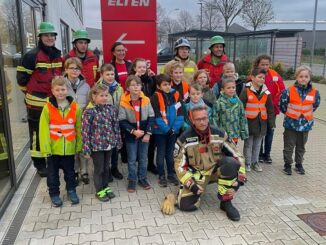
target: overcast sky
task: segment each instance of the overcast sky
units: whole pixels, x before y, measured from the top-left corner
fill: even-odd
[[[275,16],[275,20],[313,20],[314,8],[315,0],[272,0]],[[176,17],[178,10],[175,9],[185,10],[189,11],[194,17],[199,14],[200,10],[200,6],[197,0],[156,0],[166,11],[166,13],[170,13],[170,17]],[[85,26],[88,27],[101,28],[100,0],[85,0],[84,3]],[[317,20],[326,20],[326,0],[319,0],[318,3]],[[238,24],[241,24],[241,20],[237,20]],[[324,27],[326,24],[323,24]]]

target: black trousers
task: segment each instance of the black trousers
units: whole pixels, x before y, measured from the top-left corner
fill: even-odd
[[[111,158],[111,150],[107,151],[93,151],[91,155],[93,160],[94,168],[94,173],[93,177],[94,181],[94,185],[96,190],[96,192],[98,192],[102,190],[108,186],[109,170],[109,165]]]

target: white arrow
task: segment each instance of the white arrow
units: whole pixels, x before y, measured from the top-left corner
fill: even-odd
[[[117,40],[117,42],[121,42],[125,44],[145,44],[145,40],[123,40],[127,35],[127,33],[122,33],[122,34]]]

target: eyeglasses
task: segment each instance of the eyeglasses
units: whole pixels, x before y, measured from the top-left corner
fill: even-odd
[[[193,121],[199,122],[203,121],[207,121],[208,119],[208,117],[204,117],[202,118],[198,118],[194,119],[193,117]]]
[[[80,68],[76,67],[70,67],[67,69],[74,71],[80,71]]]

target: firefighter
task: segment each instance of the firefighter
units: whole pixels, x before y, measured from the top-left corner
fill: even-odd
[[[245,182],[246,178],[244,164],[244,158],[237,149],[234,143],[229,141],[227,134],[223,131],[209,126],[208,110],[206,106],[198,106],[190,110],[192,117],[192,127],[187,130],[179,137],[175,146],[175,170],[181,185],[176,200],[173,194],[168,194],[162,204],[161,209],[164,214],[173,214],[175,203],[179,209],[183,211],[192,211],[199,208],[202,194],[203,194],[208,183],[214,182],[218,184],[217,191],[217,198],[221,201],[220,206],[230,220],[236,221],[240,221],[240,215],[237,209],[233,206],[231,201],[239,187]]]
[[[41,177],[47,177],[46,158],[40,151],[39,140],[39,121],[43,106],[47,103],[46,98],[51,95],[51,81],[54,76],[62,74],[62,62],[61,51],[56,48],[55,44],[57,33],[52,23],[48,22],[42,22],[39,27],[39,31],[38,35],[39,39],[36,47],[28,52],[23,57],[21,66],[17,66],[17,81],[20,88],[25,93],[25,101],[27,112],[30,141],[30,152],[34,166]]]
[[[91,41],[91,40],[87,31],[83,29],[79,29],[73,33],[73,49],[65,56],[65,60],[71,57],[76,57],[80,59],[82,63],[82,68],[81,73],[85,78],[86,82],[88,83],[91,88],[94,84],[99,78],[99,74],[98,70],[99,64],[98,58],[92,51],[88,50],[88,46]]]

